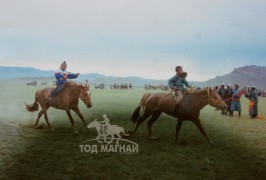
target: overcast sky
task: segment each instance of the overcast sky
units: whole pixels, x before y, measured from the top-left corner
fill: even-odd
[[[188,73],[188,80],[206,80],[217,75],[222,75],[230,72],[236,67],[252,64],[266,66],[266,46],[266,0],[260,0],[148,0],[13,0],[0,0],[0,66],[29,66],[47,70],[55,70],[63,60],[67,61],[69,70],[74,72],[87,73],[95,72],[108,75],[127,76],[138,76],[156,79],[166,79],[172,76],[176,65],[182,65]]]

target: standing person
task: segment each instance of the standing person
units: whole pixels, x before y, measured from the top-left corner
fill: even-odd
[[[226,98],[225,102],[227,106],[227,108],[225,114],[226,116],[228,113],[231,114],[230,111],[231,113],[231,105],[232,99],[233,91],[230,84],[227,84],[227,87],[225,93]]]
[[[65,62],[61,63],[60,68],[55,72],[56,84],[56,88],[52,91],[51,96],[54,97],[56,96],[58,92],[60,92],[63,86],[67,81],[67,79],[74,79],[76,78],[81,74],[77,73],[78,74],[71,73],[66,70],[67,68],[67,63],[64,61]]]
[[[218,88],[218,86],[214,86],[213,89],[214,91],[218,93],[219,86]],[[219,109],[217,108],[215,108],[215,111],[219,111]]]
[[[249,99],[250,102],[249,103],[249,114],[250,118],[256,118],[258,115],[258,93],[255,87],[256,86],[252,86],[249,92],[249,94],[248,92],[245,96]]]
[[[240,118],[241,114],[241,104],[240,100],[241,96],[241,91],[239,89],[239,85],[237,84],[235,84],[235,86],[233,90],[232,91],[233,95],[232,96],[231,109],[230,116],[233,117],[233,113],[234,111],[238,111],[239,115]]]
[[[218,94],[221,98],[224,102],[226,99],[225,93],[226,89],[225,90],[225,85],[223,82],[218,90]],[[225,115],[225,109],[221,109],[221,114]]]
[[[223,102],[226,98],[225,95],[226,88],[225,90],[225,85],[223,82],[218,90],[218,95],[222,98]]]
[[[177,66],[175,70],[177,74],[170,79],[169,78],[168,84],[169,86],[175,94],[176,98],[176,104],[179,105],[183,98],[183,94],[185,91],[184,85],[191,88],[191,86],[187,80],[186,79],[187,73],[185,73],[183,72],[183,68],[181,66]]]

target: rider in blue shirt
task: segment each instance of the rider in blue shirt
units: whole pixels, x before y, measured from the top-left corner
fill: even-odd
[[[176,96],[176,101],[178,105],[182,100],[183,98],[182,92],[183,94],[185,91],[184,84],[187,87],[191,88],[191,86],[187,80],[186,79],[187,73],[183,72],[183,68],[181,66],[177,66],[176,69],[176,75],[169,79],[168,84],[169,86],[174,92]]]
[[[64,61],[60,66],[60,68],[56,71],[54,75],[55,75],[56,81],[56,87],[51,94],[53,97],[57,95],[56,94],[60,91],[61,91],[61,90],[63,86],[67,81],[67,79],[74,79],[76,78],[81,74],[77,73],[78,74],[68,72],[66,69],[67,69],[67,63]]]

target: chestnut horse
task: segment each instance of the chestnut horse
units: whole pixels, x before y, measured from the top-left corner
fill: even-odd
[[[62,90],[54,97],[51,97],[50,95],[53,89],[51,88],[47,88],[39,90],[35,93],[35,101],[33,104],[29,105],[25,104],[27,109],[29,112],[38,111],[38,110],[39,103],[42,109],[39,113],[36,121],[35,126],[37,129],[40,117],[43,115],[49,128],[52,129],[52,128],[49,122],[47,114],[47,109],[48,111],[49,107],[53,107],[57,109],[65,110],[67,114],[74,129],[74,133],[79,133],[78,132],[75,126],[70,110],[72,110],[79,116],[83,123],[84,127],[86,127],[86,124],[82,114],[81,113],[78,106],[79,98],[83,101],[88,108],[92,108],[91,94],[89,89],[89,85],[87,79],[85,87],[81,84],[72,81],[66,82],[63,86]]]
[[[208,88],[204,90],[199,90],[192,92],[187,92],[184,96],[182,101],[177,108],[176,102],[173,97],[172,93],[164,93],[152,94],[150,93],[144,94],[139,105],[134,112],[131,118],[132,122],[137,124],[134,131],[129,131],[128,133],[132,134],[136,132],[140,124],[146,119],[150,116],[151,117],[147,124],[148,126],[148,137],[155,139],[152,135],[151,129],[152,125],[159,117],[163,112],[169,115],[178,119],[176,127],[176,140],[178,143],[178,135],[183,122],[184,121],[192,121],[198,128],[210,144],[212,144],[204,129],[201,124],[199,117],[201,109],[208,105],[208,104],[214,107],[221,108],[226,108],[226,104],[222,100],[218,94],[211,88]],[[143,113],[140,115],[141,108]]]

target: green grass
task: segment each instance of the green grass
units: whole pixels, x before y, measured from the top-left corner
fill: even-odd
[[[99,153],[100,154],[80,153],[79,143],[96,137],[97,133],[93,130],[84,131],[80,119],[72,113],[80,132],[79,136],[74,136],[69,120],[64,111],[49,109],[48,114],[51,125],[56,129],[52,132],[46,128],[42,130],[36,130],[32,128],[38,112],[28,113],[23,106],[23,102],[32,103],[34,98],[34,92],[44,86],[26,86],[24,80],[10,82],[1,81],[0,104],[0,122],[1,126],[0,136],[1,140],[0,151],[0,179],[8,178],[13,179],[101,179],[242,179],[266,179],[266,173],[266,120],[249,120],[247,109],[248,101],[242,97],[243,114],[241,118],[224,116],[217,112],[212,107],[208,106],[203,109],[201,115],[202,122],[210,138],[215,142],[215,146],[211,147],[197,129],[191,122],[185,122],[180,133],[180,140],[186,140],[187,144],[183,145],[176,144],[174,139],[176,119],[163,114],[153,126],[153,134],[161,139],[157,141],[147,139],[147,126],[145,121],[137,133],[128,139],[139,144],[139,154],[134,155]],[[92,90],[92,96],[94,103],[93,108],[87,109],[84,104],[80,102],[81,111],[88,123],[95,119],[102,119],[102,114],[107,114],[111,120],[111,124],[115,124],[124,127],[127,131],[136,127],[129,120],[132,113],[138,104],[143,94],[148,91],[139,88],[131,91],[111,90]],[[265,116],[266,99],[260,98],[259,107],[259,114]],[[21,129],[17,128],[4,123],[5,121],[20,123]],[[40,122],[44,122],[43,117]]]

